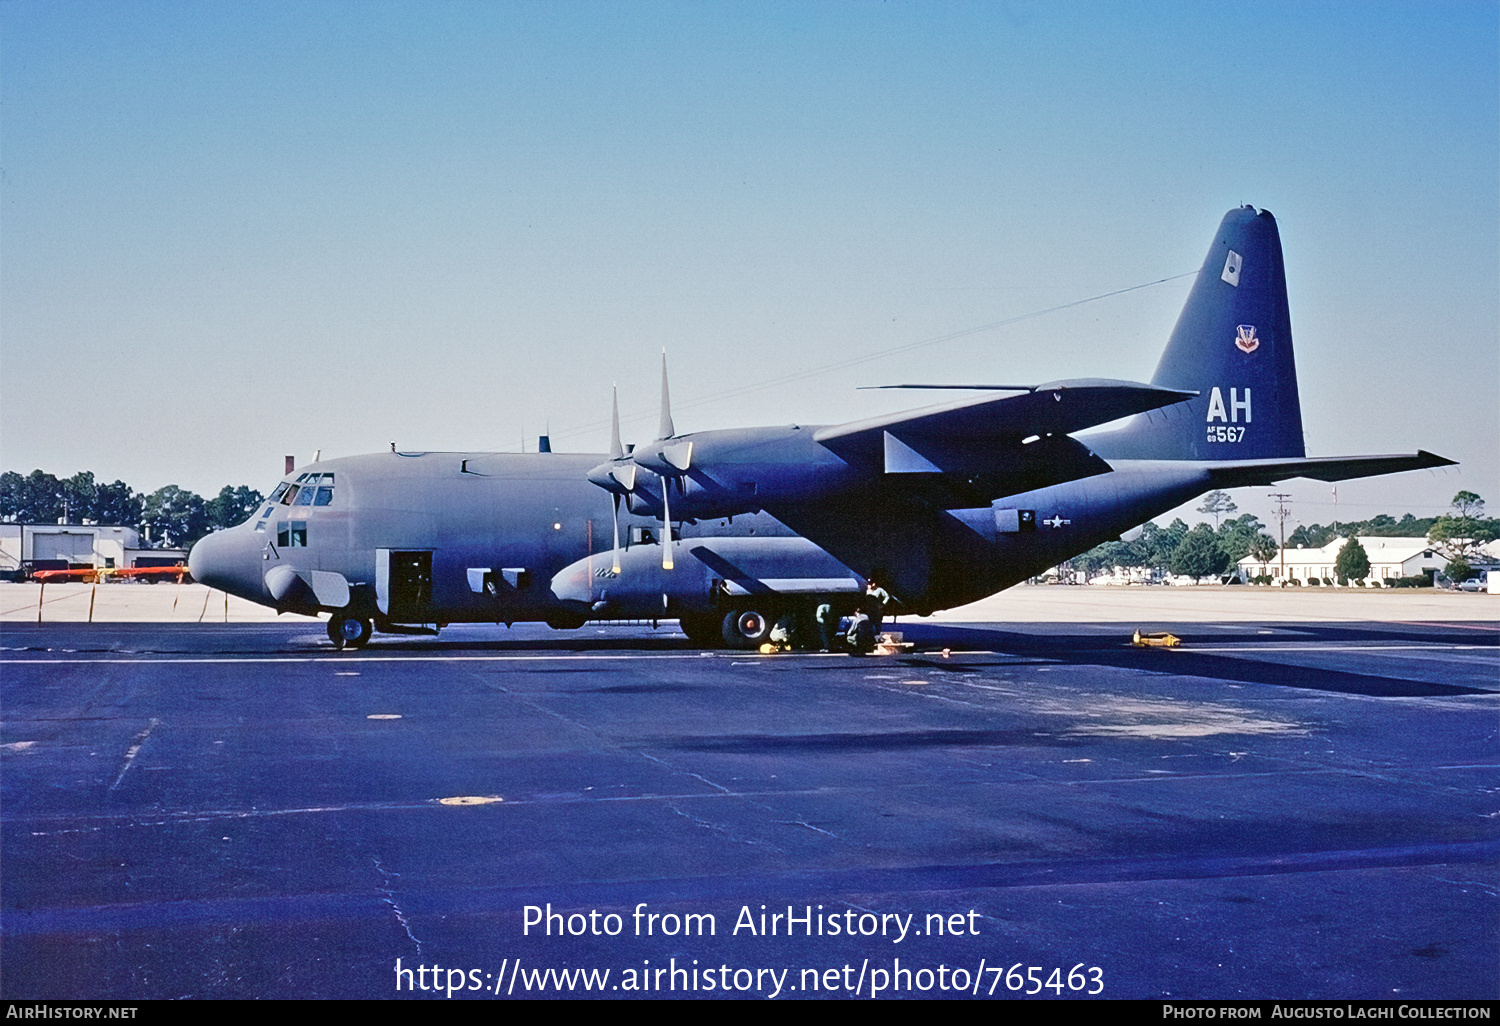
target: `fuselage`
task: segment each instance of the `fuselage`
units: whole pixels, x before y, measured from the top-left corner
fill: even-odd
[[[574,627],[589,619],[633,619],[712,614],[745,595],[767,602],[846,601],[877,573],[886,579],[904,611],[923,614],[982,598],[1119,534],[1205,490],[1206,473],[1199,465],[1177,462],[1122,462],[1111,472],[1013,495],[979,508],[933,510],[922,524],[884,537],[861,537],[861,510],[847,510],[858,544],[834,556],[762,511],[673,523],[674,568],[661,568],[662,521],[620,510],[620,572],[615,572],[615,522],[611,496],[586,478],[604,457],[598,454],[380,453],[323,461],[291,474],[248,522],[202,539],[190,555],[194,578],[238,596],[286,611],[343,613],[395,624],[542,621]],[[839,521],[837,500],[825,514]]]

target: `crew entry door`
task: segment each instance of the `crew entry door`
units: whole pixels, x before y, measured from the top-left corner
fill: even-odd
[[[376,549],[376,597],[378,610],[393,621],[423,623],[429,619],[432,597],[432,550],[402,550]]]

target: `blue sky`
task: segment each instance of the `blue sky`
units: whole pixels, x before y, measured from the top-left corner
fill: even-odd
[[[653,434],[659,349],[668,349],[679,431],[760,423],[843,421],[923,401],[855,387],[897,381],[1040,381],[1079,375],[1148,379],[1189,285],[1184,279],[830,372],[809,371],[1196,269],[1222,213],[1245,202],[1273,210],[1282,226],[1309,453],[1321,455],[1435,450],[1464,466],[1340,486],[1340,518],[1440,510],[1461,487],[1500,503],[1500,101],[1500,25],[1495,4],[454,3],[80,4],[10,1],[0,9],[0,454],[4,469],[95,472],[149,490],[171,482],[210,494],[226,483],[269,488],[285,454],[337,456],[383,449],[514,449],[550,428],[559,449],[603,450],[611,382],[619,382],[627,441]],[[1291,482],[1296,521],[1332,519],[1328,485]],[[1250,489],[1240,505],[1264,517],[1270,501]]]

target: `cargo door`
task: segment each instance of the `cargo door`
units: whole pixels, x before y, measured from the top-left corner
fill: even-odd
[[[406,623],[426,623],[430,618],[432,595],[432,550],[376,549],[376,596],[378,610],[392,621]]]

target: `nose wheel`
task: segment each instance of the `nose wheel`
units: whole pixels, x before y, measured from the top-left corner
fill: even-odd
[[[371,620],[343,615],[335,613],[327,623],[327,632],[336,649],[353,648],[361,648],[368,642],[372,632]]]

